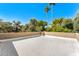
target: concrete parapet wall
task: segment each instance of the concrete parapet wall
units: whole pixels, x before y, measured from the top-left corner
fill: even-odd
[[[5,39],[15,38],[27,36],[40,35],[40,32],[21,32],[17,33],[0,33],[0,40]]]
[[[45,32],[46,35],[58,36],[63,37],[72,38],[76,38],[76,34],[74,33],[70,33],[58,32]]]

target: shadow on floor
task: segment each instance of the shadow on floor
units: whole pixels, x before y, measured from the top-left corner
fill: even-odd
[[[10,41],[11,42],[6,42],[0,43],[0,56],[18,56],[17,51],[16,51],[14,46],[12,42]]]

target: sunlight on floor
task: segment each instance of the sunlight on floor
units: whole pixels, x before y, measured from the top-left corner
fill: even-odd
[[[78,46],[77,48],[77,43],[78,43],[75,39],[73,40],[69,39],[71,40],[65,39],[67,38],[63,39],[65,38],[59,38],[58,40],[58,37],[53,36],[49,36],[45,35],[47,36],[42,36],[34,38],[26,39],[18,41],[14,41],[13,43],[15,47],[17,52],[20,56],[24,55],[25,56],[29,56],[27,55],[31,56],[29,55],[34,56],[47,56],[45,55],[54,56],[67,56],[74,55],[72,56],[78,55],[79,51],[78,52],[79,48]]]

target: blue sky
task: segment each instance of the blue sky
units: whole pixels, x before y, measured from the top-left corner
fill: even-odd
[[[70,4],[72,3],[68,4],[62,3],[64,4],[60,3],[56,3],[56,5],[51,7],[52,8],[50,12],[47,14],[44,12],[44,8],[49,4],[45,3],[3,3],[1,4],[0,5],[0,18],[4,20],[4,21],[8,21],[12,22],[14,20],[18,20],[22,22],[22,24],[28,23],[31,18],[36,18],[38,20],[44,20],[48,22],[49,23],[51,23],[52,20],[56,18],[64,17],[68,18],[66,17],[74,17],[76,13],[79,9],[79,4]]]
[[[54,20],[56,18],[64,17],[67,18],[72,18],[76,16],[76,15],[79,11],[79,3],[60,3],[56,4],[53,8],[54,12],[53,13]]]

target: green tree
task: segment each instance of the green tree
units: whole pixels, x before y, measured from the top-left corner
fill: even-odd
[[[26,31],[36,32],[39,31],[37,32],[45,30],[45,26],[47,26],[47,22],[40,20],[37,21],[37,20],[33,18],[34,19],[31,19],[29,23],[25,25],[26,27]]]
[[[12,32],[13,26],[12,28],[12,23],[8,22],[5,22],[1,21],[0,24],[0,32]]]
[[[77,13],[77,14],[74,20],[73,19],[74,25],[74,30],[75,32],[79,32],[79,13]]]
[[[19,21],[13,21],[13,31],[15,32],[19,32],[21,30],[20,27],[21,22]]]
[[[52,22],[51,27],[52,27],[52,31],[59,32],[68,32],[66,31],[70,32],[73,31],[73,24],[72,19],[69,19],[60,18],[56,19]]]
[[[25,32],[26,30],[26,26],[24,25],[20,25],[20,30],[21,32]]]
[[[39,22],[34,18],[30,19],[30,22],[24,26],[26,27],[25,30],[27,31],[31,31],[32,32],[36,31],[37,22]]]
[[[29,27],[31,31],[36,31],[37,21],[35,18],[32,18],[30,21]]]
[[[42,20],[38,21],[38,26],[41,27],[41,31],[47,30],[45,28],[46,25],[47,27],[47,22]]]
[[[73,31],[73,23],[72,19],[64,19],[63,22],[63,27],[69,29]]]

